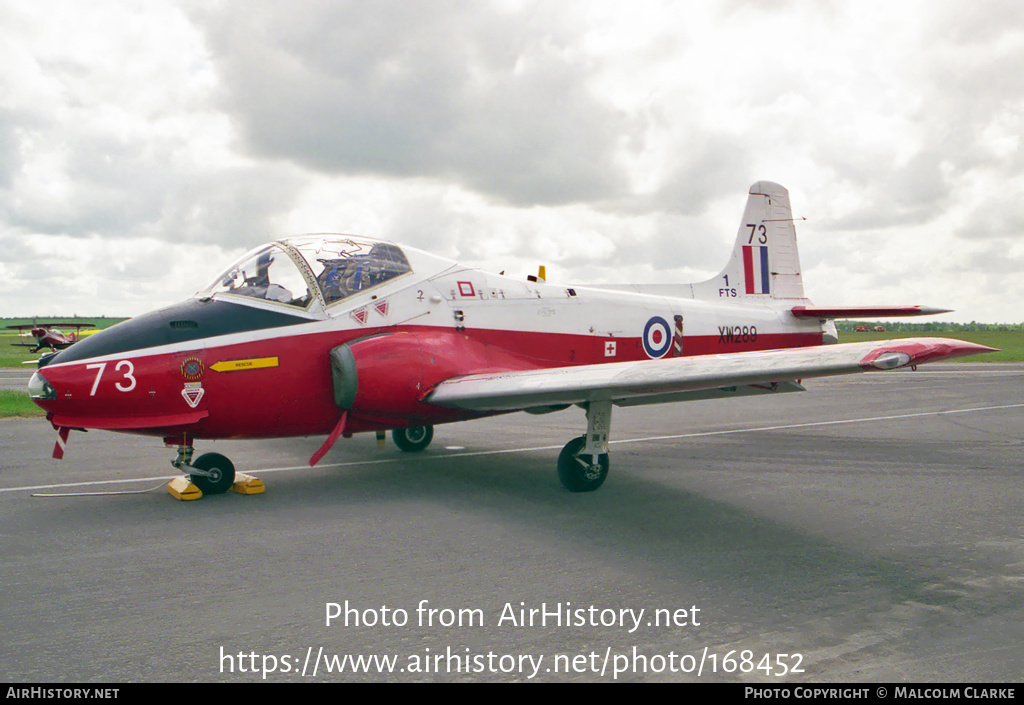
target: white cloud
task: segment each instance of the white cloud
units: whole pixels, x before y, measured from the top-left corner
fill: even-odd
[[[592,94],[587,83],[594,69],[572,46],[576,36],[566,16],[543,3],[502,11],[483,5],[449,2],[423,3],[387,2],[303,3],[301,12],[277,2],[249,3],[241,15],[233,5],[199,9],[193,14],[205,32],[223,82],[223,104],[242,128],[247,147],[257,154],[283,159],[330,174],[373,174],[382,176],[444,179],[519,205],[600,199],[618,193],[623,184],[614,159],[618,134],[629,127],[623,115]]]
[[[1024,220],[1024,163],[1019,136],[1024,126],[1024,8],[1015,0],[975,2],[968,13],[955,2],[483,2],[174,2],[40,2],[0,7],[0,272],[6,276],[0,314],[64,310],[69,296],[91,297],[97,313],[138,314],[205,285],[209,260],[287,233],[341,230],[385,237],[494,269],[528,273],[544,262],[551,277],[572,282],[699,279],[718,271],[728,251],[750,182],[768,178],[790,187],[796,215],[810,295],[821,303],[932,303],[957,307],[954,317],[1019,321],[1019,233]],[[27,272],[55,272],[68,262],[70,271],[41,288]],[[145,258],[159,259],[152,281],[139,281]]]

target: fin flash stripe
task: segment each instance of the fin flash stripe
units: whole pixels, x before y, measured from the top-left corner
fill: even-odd
[[[768,246],[743,246],[743,262],[746,294],[770,294],[769,283]]]

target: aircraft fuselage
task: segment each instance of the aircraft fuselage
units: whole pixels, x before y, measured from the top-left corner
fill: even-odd
[[[573,492],[595,491],[608,475],[612,407],[802,391],[803,378],[893,369],[984,352],[990,349],[956,340],[922,339],[836,345],[835,316],[920,315],[939,311],[918,306],[816,308],[805,298],[788,191],[766,180],[752,185],[730,257],[719,275],[690,284],[581,287],[511,279],[389,242],[344,235],[310,235],[270,242],[243,255],[191,300],[118,324],[44,360],[29,384],[30,395],[44,410],[59,436],[52,455],[61,458],[71,429],[103,429],[159,436],[179,449],[173,465],[188,474],[202,492],[219,493],[230,487],[236,474],[229,460],[214,452],[192,459],[195,439],[328,435],[309,463],[316,464],[342,435],[390,429],[399,449],[413,453],[429,446],[435,424],[518,410],[541,414],[577,405],[586,412],[586,433],[567,442],[556,463],[561,484]]]
[[[722,302],[515,280],[473,269],[460,268],[348,300],[314,321],[253,299],[196,298],[101,331],[53,357],[42,371],[54,392],[52,399],[36,401],[54,416],[54,425],[105,428],[165,437],[224,438],[321,435],[330,431],[339,416],[328,353],[338,346],[389,334],[409,336],[407,346],[385,345],[360,360],[360,409],[352,413],[345,433],[462,420],[480,415],[425,404],[419,400],[437,383],[458,375],[820,345],[824,328],[818,321],[797,320],[783,305],[744,305],[724,295]]]

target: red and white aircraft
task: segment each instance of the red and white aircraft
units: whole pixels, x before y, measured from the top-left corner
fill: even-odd
[[[34,353],[47,346],[52,351],[66,348],[77,342],[82,336],[81,329],[95,327],[90,323],[35,323],[31,324],[8,325],[6,328],[21,331],[29,331],[31,336],[36,340],[36,345],[24,344],[32,348],[29,352]],[[74,332],[66,334],[59,330],[56,326],[76,328]]]
[[[720,275],[695,284],[584,287],[514,280],[393,243],[344,235],[314,235],[277,240],[247,253],[192,299],[108,328],[49,358],[33,376],[28,391],[60,435],[53,456],[62,457],[69,429],[105,429],[151,435],[179,448],[174,465],[189,474],[204,493],[224,492],[234,480],[234,466],[220,454],[207,453],[192,461],[193,442],[204,439],[329,435],[309,461],[314,465],[341,435],[389,430],[402,451],[420,451],[432,441],[433,425],[519,410],[542,414],[576,405],[586,411],[586,434],[568,442],[557,462],[560,481],[571,491],[597,490],[608,473],[608,441],[612,407],[800,391],[803,378],[900,368],[992,350],[957,340],[927,338],[838,345],[833,317],[907,316],[941,312],[916,306],[840,308],[817,308],[805,299],[788,192],[770,181],[753,184],[730,259]]]

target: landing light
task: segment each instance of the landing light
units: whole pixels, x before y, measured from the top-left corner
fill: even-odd
[[[28,391],[31,398],[43,400],[51,400],[57,397],[56,391],[40,371],[36,370],[32,376],[28,384]]]
[[[904,352],[888,352],[880,355],[870,363],[874,367],[881,370],[889,370],[905,366],[911,362],[911,356]]]

